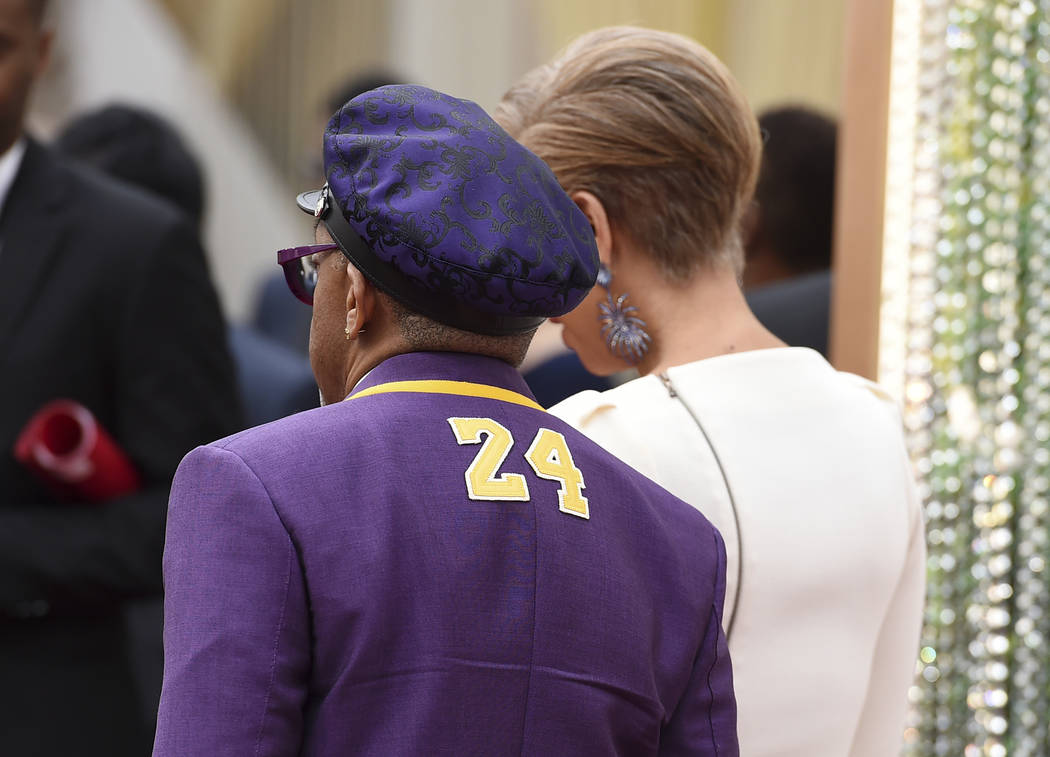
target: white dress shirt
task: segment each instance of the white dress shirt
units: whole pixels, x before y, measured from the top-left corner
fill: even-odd
[[[874,383],[834,370],[817,352],[803,348],[779,348],[731,354],[676,367],[666,372],[677,398],[659,376],[647,376],[602,393],[587,390],[550,409],[616,455],[698,509],[722,531],[728,554],[727,593],[724,618],[734,667],[741,757],[889,757],[899,753],[909,686],[915,671],[925,586],[925,545],[920,503],[905,450],[899,414],[893,400]]]
[[[17,140],[0,158],[0,211],[1,213],[12,185],[16,176],[26,149],[26,141],[24,137]]]

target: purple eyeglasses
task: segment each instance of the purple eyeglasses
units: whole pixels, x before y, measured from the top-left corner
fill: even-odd
[[[277,250],[278,263],[282,266],[287,284],[292,293],[302,302],[312,306],[314,292],[317,282],[318,270],[313,258],[313,254],[333,250],[340,250],[339,244],[316,244]]]

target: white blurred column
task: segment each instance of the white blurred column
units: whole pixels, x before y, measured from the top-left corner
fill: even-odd
[[[172,121],[199,157],[206,173],[208,200],[205,238],[214,277],[228,316],[240,321],[249,313],[260,279],[276,268],[276,248],[309,241],[309,221],[295,209],[293,196],[278,177],[248,128],[202,72],[168,16],[151,0],[69,0],[56,4],[54,15],[57,26],[55,68],[37,94],[37,111],[29,122],[45,133],[70,116],[114,101],[149,107]]]
[[[390,16],[389,61],[411,81],[475,101],[488,110],[495,106],[509,86],[523,74],[541,61],[536,39],[534,15],[530,1],[521,0],[389,0]]]

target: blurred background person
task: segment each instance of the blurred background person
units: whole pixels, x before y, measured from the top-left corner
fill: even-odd
[[[750,308],[768,329],[789,345],[809,347],[827,356],[830,297],[837,139],[836,121],[808,107],[792,106],[767,110],[757,118],[765,144],[753,203],[744,217],[745,266],[742,280]]]
[[[555,329],[544,328],[544,336],[551,334],[558,342],[553,345],[547,345],[544,354],[549,355],[522,367],[523,375],[531,390],[542,406],[549,407],[572,395],[585,390],[603,391],[617,385],[621,376],[625,380],[636,376],[632,371],[627,371],[617,376],[599,376],[590,372],[580,360],[578,355],[564,346],[560,339],[560,333]]]
[[[734,664],[742,755],[885,756],[900,750],[907,691],[912,679],[924,598],[924,526],[894,401],[874,383],[836,371],[813,349],[787,347],[751,314],[739,284],[744,255],[738,230],[759,170],[761,142],[754,114],[729,71],[707,49],[680,35],[625,26],[586,33],[551,63],[534,70],[511,88],[496,111],[496,120],[547,162],[592,224],[602,263],[595,288],[577,309],[560,318],[566,340],[592,372],[608,374],[634,364],[643,377],[606,392],[583,392],[555,406],[551,411],[703,512],[723,532],[729,556],[725,625]],[[828,665],[828,659],[852,661],[849,665]]]
[[[122,104],[111,104],[75,116],[64,125],[52,145],[62,153],[124,182],[144,190],[172,204],[198,227],[203,222],[205,207],[205,180],[199,163],[172,125],[160,116],[140,107]]]
[[[0,287],[0,559],[0,750],[11,755],[142,755],[150,736],[141,716],[127,648],[123,606],[130,599],[159,594],[161,554],[169,484],[180,458],[196,445],[229,433],[240,426],[237,396],[217,298],[210,281],[196,228],[168,204],[72,164],[23,133],[28,96],[48,61],[51,37],[42,0],[0,0],[0,196],[0,255],[5,271]],[[143,481],[138,492],[97,504],[61,499],[12,455],[15,440],[42,405],[66,397],[86,406],[131,461]]]
[[[746,216],[744,289],[752,289],[809,274],[827,271],[831,266],[837,133],[837,127],[834,120],[810,108],[799,106],[786,106],[767,110],[758,115],[758,123],[763,142],[761,163],[754,195],[754,206]]]
[[[113,104],[79,115],[64,126],[53,145],[63,154],[173,204],[200,228],[205,208],[205,182],[201,166],[172,125],[145,109],[122,104]],[[230,326],[227,333],[234,360],[245,425],[255,426],[317,405],[317,389],[306,358],[246,326]],[[162,631],[163,604],[160,596],[129,603],[126,609],[129,623],[130,647],[137,674],[144,717],[148,728],[152,729],[159,699],[163,664]]]
[[[173,204],[189,217],[198,228],[202,225],[205,205],[205,178],[200,163],[171,124],[161,117],[142,108],[121,104],[113,104],[78,116],[66,125],[54,143],[60,151],[118,179],[145,190]],[[254,426],[317,406],[317,391],[306,357],[250,325],[233,326],[228,331],[247,425]]]

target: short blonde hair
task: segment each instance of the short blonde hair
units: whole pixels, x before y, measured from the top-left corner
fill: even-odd
[[[742,215],[753,194],[761,153],[759,130],[754,114],[729,71],[714,55],[693,40],[677,34],[634,27],[610,27],[581,35],[553,62],[533,70],[506,93],[494,117],[510,134],[550,164],[566,192],[588,190],[601,200],[614,227],[627,233],[658,263],[669,279],[688,278],[701,269],[730,265],[739,276],[744,262],[738,227]]]

